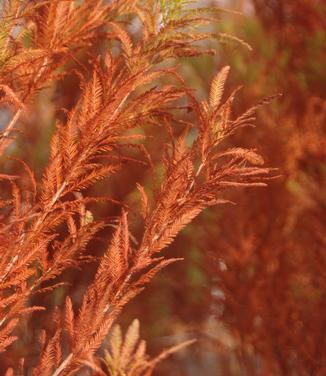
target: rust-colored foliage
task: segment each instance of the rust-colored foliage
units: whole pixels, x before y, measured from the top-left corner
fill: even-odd
[[[5,353],[1,365],[8,368],[5,375],[29,373],[35,375],[72,375],[84,368],[101,374],[97,352],[124,306],[143,290],[159,270],[180,259],[162,256],[161,251],[171,244],[179,232],[205,208],[226,202],[220,193],[230,187],[265,186],[273,170],[262,167],[263,159],[255,150],[237,147],[227,147],[225,140],[239,129],[253,124],[257,108],[268,99],[234,117],[230,112],[237,89],[223,101],[223,89],[230,68],[225,67],[213,79],[208,100],[199,101],[180,75],[177,68],[178,57],[189,57],[213,52],[196,43],[212,36],[197,28],[215,19],[218,13],[207,9],[186,9],[153,0],[144,1],[126,0],[107,3],[100,1],[41,1],[7,0],[2,5],[0,77],[2,105],[11,109],[11,119],[5,127],[0,140],[3,172],[0,176],[2,186],[0,242],[0,321],[1,351]],[[58,97],[53,96],[55,130],[51,136],[48,160],[40,178],[33,171],[34,167],[19,158],[6,159],[20,138],[26,146],[30,140],[19,135],[20,125],[32,115],[34,104],[43,91],[77,75],[79,85],[78,98],[70,108],[62,110]],[[97,182],[132,168],[133,163],[147,169],[151,159],[143,144],[147,127],[165,129],[167,134],[160,160],[164,170],[155,192],[134,181],[141,198],[144,229],[137,239],[131,234],[128,204],[107,195],[98,198],[91,190]],[[85,289],[80,289],[81,299],[75,299],[67,293],[55,308],[45,299],[70,281],[66,272],[76,268],[84,272],[93,263],[98,263],[96,274]],[[123,207],[117,220],[104,216],[96,219],[90,209],[91,205],[112,202]],[[130,332],[120,353],[126,352],[123,362],[128,363],[135,335]],[[31,333],[31,350],[23,347],[22,337],[28,328]],[[170,353],[168,352],[145,364],[148,375],[159,360]],[[109,374],[120,375],[120,369],[111,370],[116,354],[109,361]],[[129,27],[132,21],[141,24],[140,31],[134,34]],[[195,114],[191,121],[185,116],[190,110]],[[95,47],[96,43],[102,47],[101,54]],[[113,233],[103,230],[113,227]]]

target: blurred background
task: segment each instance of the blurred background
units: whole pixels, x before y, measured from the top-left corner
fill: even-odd
[[[227,196],[237,205],[226,205],[205,211],[179,235],[166,254],[186,258],[183,262],[174,264],[159,274],[144,292],[128,305],[120,319],[123,329],[135,318],[140,318],[142,336],[148,343],[149,352],[153,354],[184,339],[197,338],[197,343],[162,363],[155,374],[179,376],[298,375],[326,376],[326,89],[326,2],[321,0],[221,0],[204,3],[236,11],[221,13],[220,21],[211,27],[212,31],[239,38],[243,43],[227,38],[209,42],[210,47],[218,51],[216,55],[181,60],[180,69],[188,85],[195,89],[199,98],[206,98],[211,80],[222,66],[231,65],[231,71],[226,90],[226,95],[239,85],[244,86],[235,100],[233,114],[239,114],[265,97],[278,93],[282,96],[260,109],[255,127],[239,132],[229,140],[229,144],[254,148],[264,157],[267,166],[279,168],[280,177],[270,182],[268,187],[230,191]],[[76,100],[78,81],[71,78],[42,92],[35,103],[35,111],[24,120],[23,137],[13,144],[11,152],[29,163],[40,177],[48,157],[48,143],[55,125],[54,119],[60,115],[52,104],[51,96],[63,107],[70,108]],[[135,187],[135,181],[151,187],[154,175],[140,164],[124,169],[112,179],[96,185],[91,193],[98,195],[108,194],[138,210],[139,195]],[[70,287],[58,288],[45,303],[50,306],[61,305],[67,291],[76,300],[80,299],[81,289],[92,277],[92,273],[69,272]],[[147,129],[148,136],[155,131],[155,136],[145,143],[155,163],[160,160],[164,130]],[[95,218],[116,216],[121,212],[118,205],[106,204],[90,208]],[[130,220],[136,239],[142,230],[140,216],[131,211]],[[35,334],[28,332],[20,350],[22,356],[31,356],[28,344],[33,343]],[[2,111],[0,122],[6,123],[9,114]],[[160,171],[161,165],[157,162],[153,171]],[[24,143],[24,136],[31,141]],[[102,46],[93,46],[100,51]]]
[[[211,79],[222,66],[230,65],[231,69],[226,92],[230,93],[237,85],[244,85],[234,105],[234,113],[239,114],[264,97],[282,92],[282,97],[259,111],[256,127],[239,133],[229,143],[256,148],[264,157],[267,166],[278,167],[281,177],[271,182],[267,188],[235,190],[229,196],[237,205],[226,205],[205,211],[181,234],[167,252],[185,258],[184,262],[177,264],[162,272],[142,295],[129,306],[124,315],[126,324],[133,317],[140,317],[144,336],[149,342],[149,348],[154,352],[183,338],[198,338],[197,344],[163,363],[157,375],[200,375],[204,376],[273,375],[326,375],[326,114],[326,1],[313,0],[225,0],[206,3],[238,11],[243,14],[223,13],[219,22],[214,26],[218,32],[233,35],[249,44],[251,51],[244,45],[227,41],[211,42],[211,47],[218,50],[216,57],[202,57],[184,61],[182,69],[188,83],[203,97],[207,95]]]

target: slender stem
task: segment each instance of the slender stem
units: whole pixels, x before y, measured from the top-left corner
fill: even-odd
[[[50,208],[51,210],[53,206],[59,198],[66,187],[67,185],[67,181],[64,181],[57,192],[56,193],[53,197],[50,203]]]
[[[6,140],[13,128],[16,124],[22,112],[22,108],[21,108],[19,109],[18,109],[10,122],[6,128],[0,141],[0,155],[3,154],[9,144]]]
[[[58,376],[64,369],[69,363],[71,359],[74,356],[72,355],[74,354],[70,353],[67,358],[66,358],[52,375],[53,376]]]
[[[14,264],[18,259],[18,255],[15,255],[11,260],[9,264],[7,266],[4,273],[0,278],[0,283],[3,282],[3,281],[8,275]],[[0,325],[1,327],[1,322]]]
[[[23,110],[22,108],[19,108],[16,112],[14,116],[6,128],[6,130],[4,131],[2,139],[0,141],[0,156],[4,153],[10,142],[6,142],[6,140],[10,133],[13,128],[17,122]],[[34,89],[37,85],[37,82],[41,76],[44,72],[49,62],[49,60],[48,56],[46,56],[43,61],[42,65],[38,73],[34,79],[33,81],[34,87]]]
[[[39,227],[45,219],[48,214],[63,192],[67,185],[67,181],[64,181],[63,183],[52,198],[48,206],[41,217],[39,218],[34,227],[33,229],[34,233]]]

